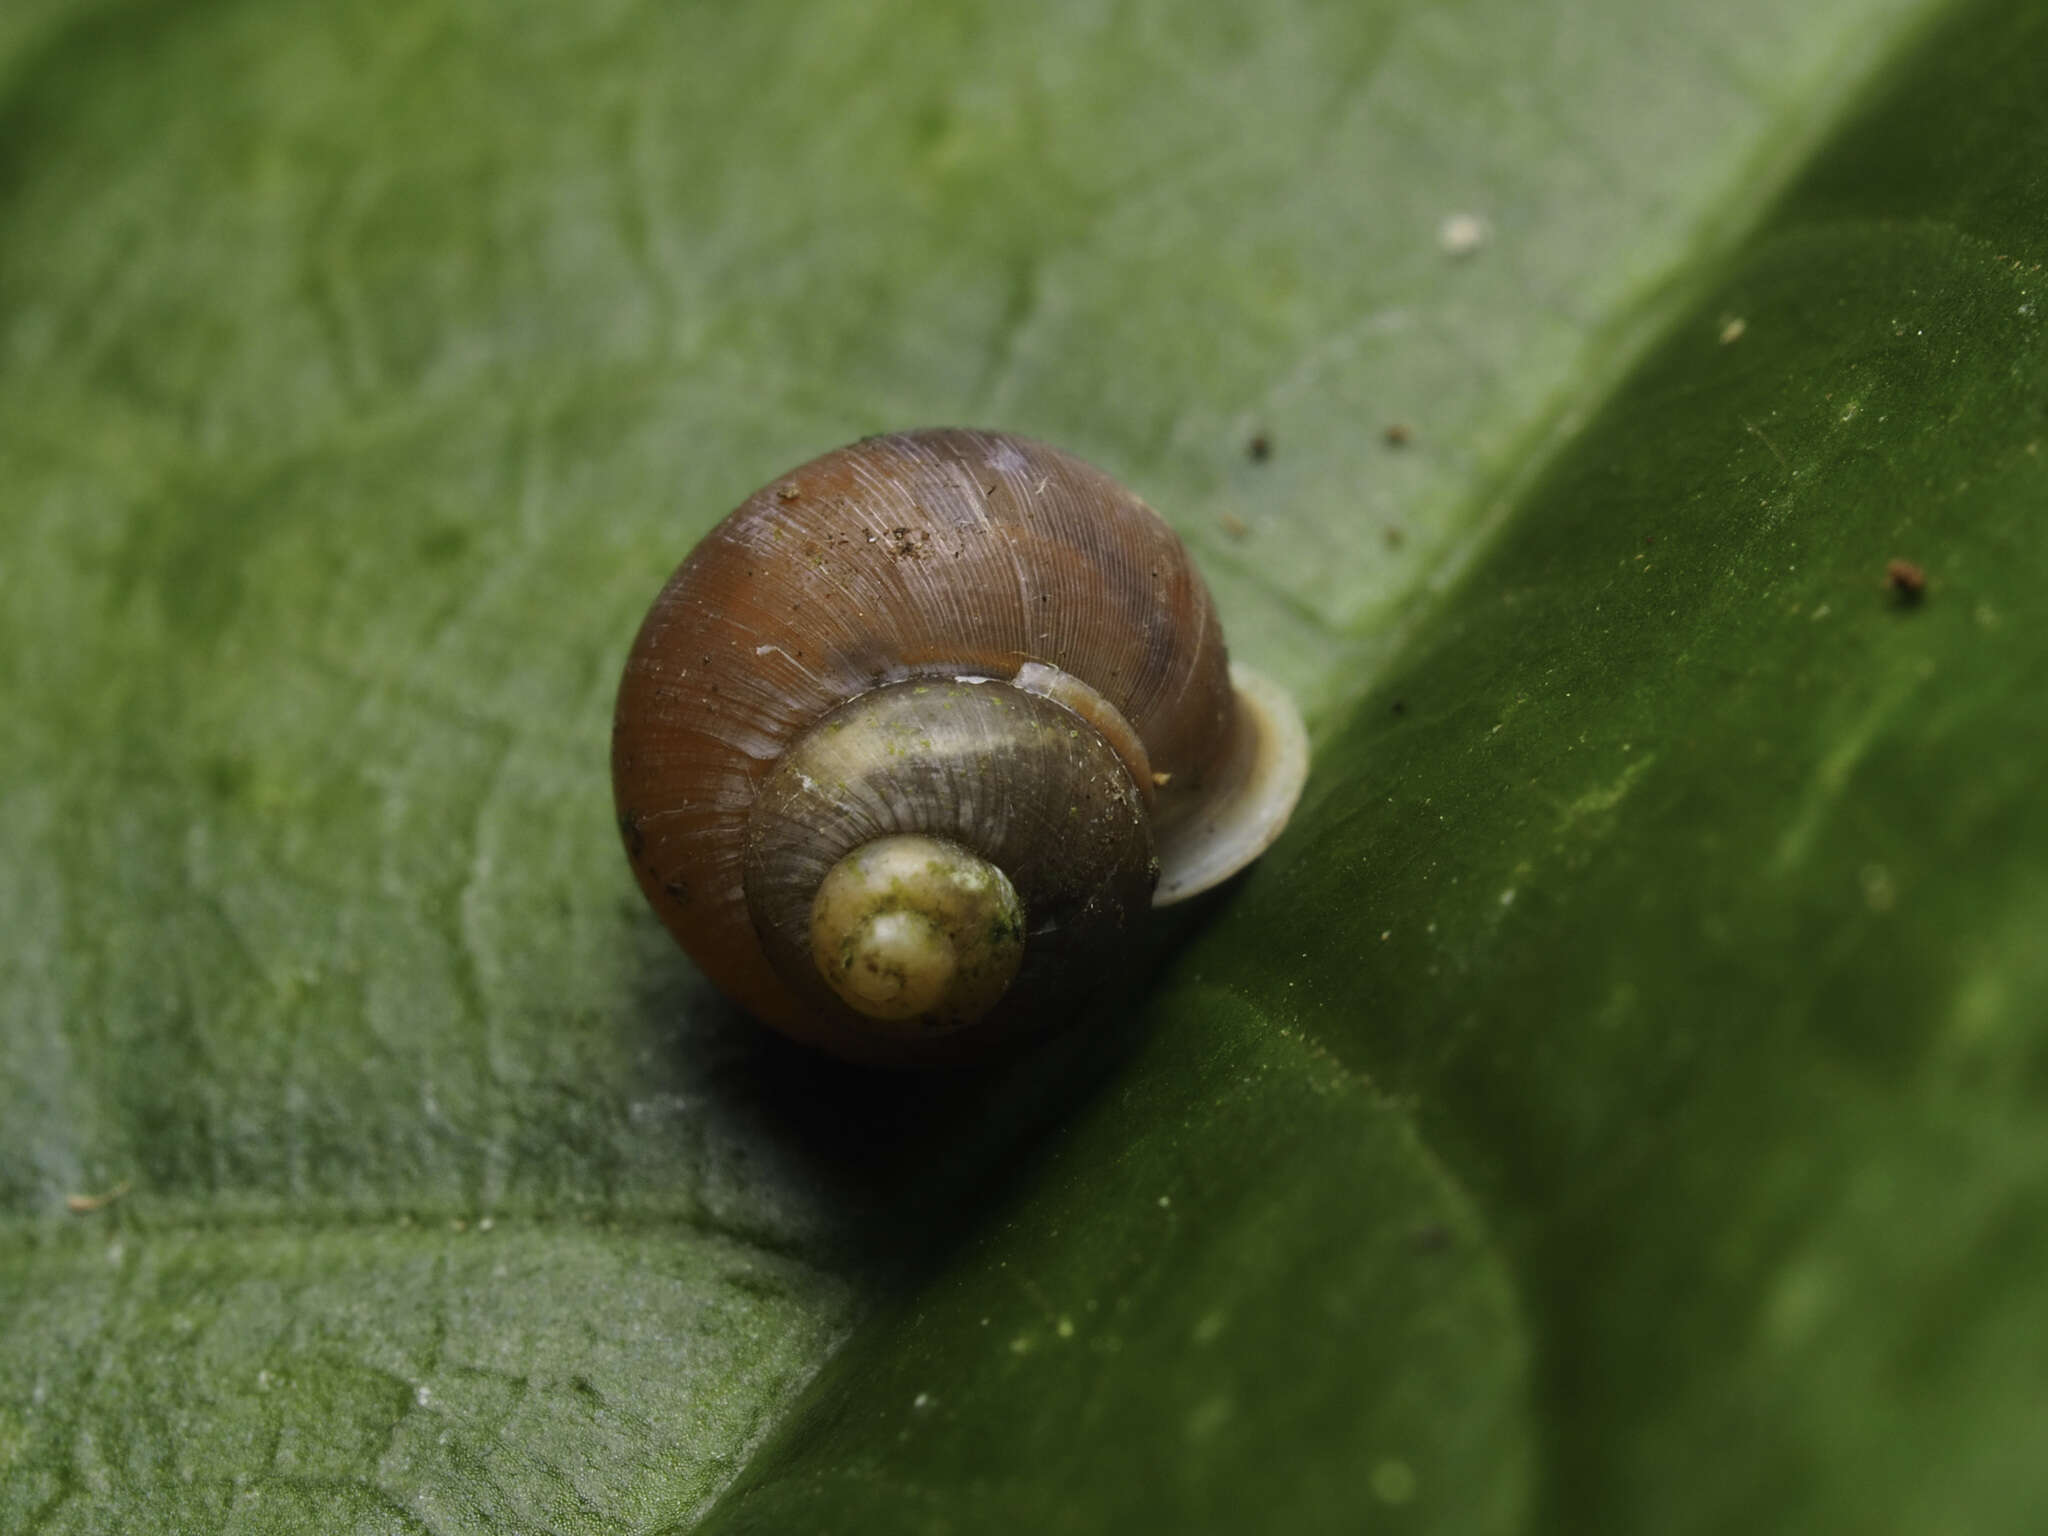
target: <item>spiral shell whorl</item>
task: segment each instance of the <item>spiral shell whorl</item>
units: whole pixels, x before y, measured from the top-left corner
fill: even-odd
[[[978,676],[1007,682],[1034,662],[1077,678],[1101,696],[1143,744],[1151,772],[1167,779],[1166,806],[1197,797],[1233,715],[1227,660],[1212,601],[1174,533],[1151,509],[1101,471],[1043,444],[997,434],[946,430],[868,440],[827,454],[765,486],[698,544],[664,589],[642,626],[620,685],[613,764],[620,825],[636,875],[653,906],[715,984],[749,1011],[789,1032],[844,1051],[842,1034],[821,1024],[758,944],[744,891],[747,832],[757,795],[788,750],[823,717],[862,694],[894,683]]]
[[[842,1014],[848,1005],[819,974],[812,943],[818,893],[834,870],[858,849],[905,833],[935,838],[967,850],[1006,876],[1022,905],[1025,936],[1015,980],[977,1011],[946,1009],[894,1020],[869,1013],[857,1028],[916,1041],[983,1020],[992,1031],[1100,972],[1120,940],[1147,910],[1157,874],[1149,818],[1129,770],[1103,737],[1063,705],[1000,683],[904,683],[868,692],[828,715],[790,749],[760,789],[748,826],[744,889],[755,931],[774,971],[815,1017]]]
[[[1003,871],[957,842],[915,834],[893,834],[863,844],[837,860],[818,887],[811,908],[811,958],[817,972],[842,1003],[867,1020],[893,1024],[915,1021],[938,1030],[979,1022],[999,1004],[1014,979],[1025,952],[1025,918],[1022,900]]]

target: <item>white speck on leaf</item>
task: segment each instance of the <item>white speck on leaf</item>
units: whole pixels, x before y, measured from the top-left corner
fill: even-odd
[[[1457,260],[1469,257],[1487,243],[1491,233],[1489,225],[1481,216],[1470,213],[1458,213],[1446,217],[1439,226],[1438,241],[1443,252]]]

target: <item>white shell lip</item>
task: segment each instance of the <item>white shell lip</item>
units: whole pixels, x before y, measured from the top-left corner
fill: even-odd
[[[1229,669],[1238,713],[1238,738],[1218,791],[1197,811],[1163,837],[1158,852],[1162,871],[1152,899],[1155,907],[1173,904],[1214,888],[1251,863],[1279,837],[1299,800],[1309,768],[1309,741],[1299,710],[1284,688],[1249,667],[1233,662]]]

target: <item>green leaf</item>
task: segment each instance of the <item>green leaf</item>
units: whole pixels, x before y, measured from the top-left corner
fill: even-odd
[[[2044,664],[2048,24],[2019,3],[1626,4],[930,8],[34,0],[0,19],[0,1317],[0,1528],[32,1530],[2038,1530],[2044,1294]],[[977,421],[1047,436],[1109,467],[1173,515],[1214,581],[1237,651],[1298,686],[1319,728],[1316,773],[1296,827],[1252,877],[1164,935],[1150,1000],[1006,1073],[878,1080],[765,1041],[707,992],[640,904],[616,847],[603,765],[611,686],[639,613],[693,536],[768,475],[866,430]],[[1917,606],[1886,587],[1891,559],[1925,568]],[[1441,236],[1459,214],[1487,237],[1461,256]]]

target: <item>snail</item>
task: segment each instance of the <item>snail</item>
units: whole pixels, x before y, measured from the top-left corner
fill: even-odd
[[[845,1058],[903,1063],[957,1059],[1058,1015],[1107,972],[1149,909],[1207,891],[1255,859],[1279,833],[1300,794],[1309,755],[1299,714],[1283,690],[1228,660],[1213,600],[1178,538],[1155,511],[1100,470],[1041,442],[987,431],[927,430],[867,439],[821,456],[759,489],[691,551],[656,599],[630,651],[617,696],[611,761],[618,822],[636,878],[657,914],[716,986],[767,1025]]]

